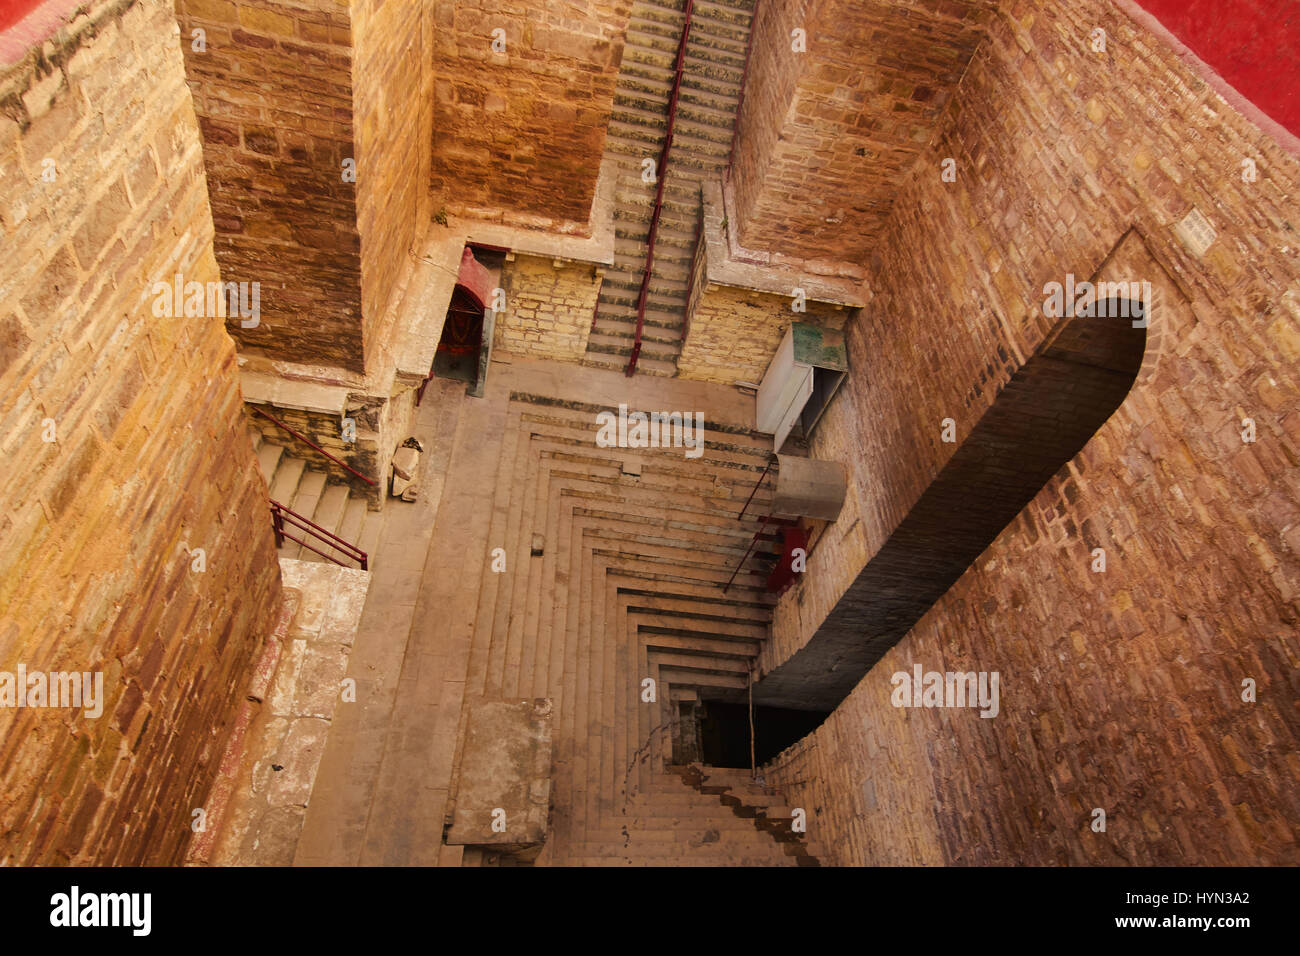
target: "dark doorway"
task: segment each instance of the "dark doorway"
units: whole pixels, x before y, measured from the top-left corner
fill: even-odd
[[[699,732],[702,763],[719,767],[750,767],[749,709],[747,705],[717,701],[706,701],[701,703]],[[829,715],[824,712],[766,707],[754,707],[754,758],[757,765],[762,765],[776,756],[788,746],[815,730]]]
[[[455,286],[452,293],[439,342],[428,378],[436,376],[465,382],[470,386],[470,393],[481,395],[492,331],[491,323],[485,328],[485,320],[493,301],[494,291],[500,281],[500,256],[496,253],[479,251],[466,247],[463,252]],[[422,398],[425,384],[417,392],[417,405]],[[491,257],[492,265],[485,265],[480,256]]]
[[[453,293],[433,365],[433,374],[439,377],[464,381],[471,384],[476,380],[478,374],[479,356],[482,345],[484,312],[483,306],[468,289],[458,284]]]

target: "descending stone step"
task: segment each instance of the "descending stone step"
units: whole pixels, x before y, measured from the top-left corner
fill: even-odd
[[[259,431],[250,427],[249,433],[259,464],[268,484],[268,497],[309,521],[335,534],[364,551],[372,551],[377,547],[380,521],[368,520],[369,512],[365,499],[351,496],[348,486],[340,480],[330,481],[328,475],[292,453],[292,448],[266,439]],[[358,566],[351,555],[286,519],[286,537],[279,550],[283,557],[313,561],[326,561],[325,557],[289,538],[298,538],[348,567]]]
[[[701,208],[699,178],[719,172],[729,155],[753,8],[752,0],[695,4],[688,34],[668,169],[657,171],[665,180],[640,354],[636,370],[655,375],[675,377],[681,337],[645,337],[644,327],[682,328]],[[615,263],[605,276],[584,364],[607,369],[624,368],[632,355],[636,334],[636,311],[647,257],[655,189],[637,178],[635,168],[643,158],[659,158],[667,134],[673,73],[684,26],[685,0],[634,2],[606,142],[606,156],[628,162],[615,193]]]
[[[755,576],[743,572],[726,596],[720,591],[757,527],[757,512],[737,521],[745,498],[770,456],[770,440],[738,424],[706,422],[701,458],[686,460],[677,449],[602,448],[596,442],[596,407],[549,399],[544,395],[511,395],[505,414],[508,425],[498,453],[491,536],[507,553],[507,572],[486,577],[479,598],[466,679],[466,693],[551,698],[555,708],[552,830],[538,864],[589,865],[805,865],[806,846],[776,839],[789,807],[781,795],[735,786],[740,813],[716,794],[688,787],[678,778],[669,790],[660,785],[683,723],[678,708],[704,696],[741,695],[767,632],[774,600]],[[468,865],[507,865],[507,856],[465,851],[460,860]],[[640,694],[643,679],[654,679],[660,694],[648,702]]]

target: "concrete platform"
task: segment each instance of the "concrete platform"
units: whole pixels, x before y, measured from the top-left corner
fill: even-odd
[[[551,787],[551,734],[552,700],[545,698],[518,700],[479,699],[468,703],[467,729],[452,825],[445,840],[448,845],[483,845],[523,847],[539,846],[547,836]]]

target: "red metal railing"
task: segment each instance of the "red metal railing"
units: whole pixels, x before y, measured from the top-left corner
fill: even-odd
[[[733,125],[733,132],[727,164],[724,171],[725,180],[730,181],[734,156],[745,92],[755,29],[761,0],[755,0],[754,8],[751,17],[740,86]]]
[[[359,562],[361,570],[368,571],[368,554],[362,550],[271,498],[270,507],[277,547],[282,546],[285,539],[295,542],[334,563],[346,567],[345,562],[303,540],[288,533],[285,528],[286,522],[292,527],[319,541],[332,550],[340,552],[344,557]]]
[[[642,343],[644,316],[654,258],[655,246],[661,211],[669,157],[675,128],[676,113],[687,45],[691,26],[694,0],[687,0],[683,30],[676,58],[674,77],[669,103],[668,121],[664,144],[656,170],[658,181],[654,206],[648,239],[647,256],[637,303],[637,320],[634,343],[625,374],[630,377],[634,374]]]
[[[744,555],[738,563],[727,583],[722,590],[725,595],[737,576],[762,535],[770,516],[765,515],[761,517],[759,527],[752,538]]]
[[[737,520],[742,520],[758,489],[761,485],[768,475],[772,466],[778,459],[773,455],[769,459],[762,474],[756,483],[749,496],[742,510],[737,516]]]
[[[317,445],[309,439],[273,416],[263,411],[256,406],[250,404],[249,408],[254,412],[269,420],[278,427],[309,446],[331,461],[337,464],[371,486],[375,486],[377,482],[358,471]]]

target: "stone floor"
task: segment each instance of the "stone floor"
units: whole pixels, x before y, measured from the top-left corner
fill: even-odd
[[[462,384],[433,380],[414,427],[425,448],[424,493],[416,503],[389,501],[348,673],[357,676],[357,703],[340,709],[332,723],[294,857],[299,865],[492,865],[483,852],[442,842],[456,795],[457,750],[468,700],[546,698],[555,700],[551,834],[539,863],[614,865],[646,863],[808,865],[807,847],[783,844],[754,818],[753,805],[781,807],[779,794],[695,789],[667,770],[669,708],[699,685],[745,688],[748,664],[765,633],[771,604],[756,573],[745,571],[725,596],[720,588],[747,548],[753,525],[735,521],[770,452],[770,440],[751,436],[753,395],[713,384],[637,376],[587,367],[493,356],[484,399],[467,398]],[[701,410],[708,421],[709,452],[698,461],[685,458],[682,449],[596,449],[594,408],[622,403],[641,409]],[[654,707],[635,706],[641,675],[655,674],[663,697]],[[505,549],[506,572],[491,573],[493,548]],[[628,599],[648,585],[666,593]]]

